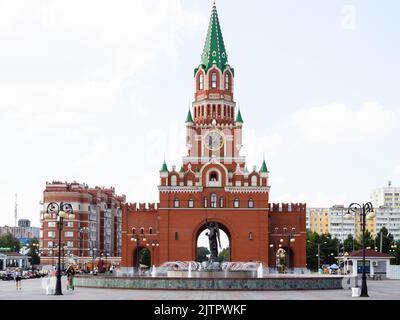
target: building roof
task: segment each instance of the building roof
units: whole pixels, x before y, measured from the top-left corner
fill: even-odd
[[[396,258],[386,253],[379,252],[372,250],[367,249],[366,248],[365,253],[366,258],[384,258],[389,259]],[[348,256],[345,257],[350,258],[362,258],[363,256],[363,250],[361,249],[362,250],[358,250],[351,252],[350,252]]]
[[[214,62],[218,68],[223,71],[227,65],[228,59],[224,43],[217,10],[215,3],[214,3],[208,28],[206,40],[201,59],[201,64],[206,72],[213,66]]]
[[[267,173],[269,172],[267,168],[267,166],[265,161],[264,159],[261,167],[260,172]]]
[[[10,252],[4,251],[0,251],[0,255],[5,255],[7,257],[15,257],[28,258],[28,256],[21,254],[17,252]]]
[[[193,123],[193,120],[192,115],[190,110],[189,108],[188,114],[186,119],[186,123]]]
[[[165,161],[164,161],[161,169],[160,172],[168,172],[168,169]]]
[[[243,121],[240,110],[239,108],[236,119],[237,124],[238,123],[243,123]]]

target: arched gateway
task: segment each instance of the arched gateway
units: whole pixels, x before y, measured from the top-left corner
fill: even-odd
[[[186,119],[186,139],[187,153],[179,170],[174,165],[170,170],[164,161],[160,171],[159,204],[127,204],[123,207],[122,218],[122,266],[128,267],[134,264],[132,251],[138,246],[144,246],[150,249],[153,264],[158,265],[170,261],[192,261],[196,259],[196,240],[206,221],[216,221],[229,233],[231,261],[258,261],[273,268],[276,263],[276,253],[280,239],[288,239],[282,230],[295,230],[291,236],[296,239],[291,245],[292,267],[305,267],[306,262],[305,247],[306,241],[305,204],[286,204],[278,205],[269,203],[269,172],[264,160],[258,171],[255,166],[249,171],[245,157],[241,156],[243,119],[241,113],[237,108],[234,99],[235,72],[228,60],[216,8],[214,5],[201,62],[194,71],[195,97]],[[138,241],[133,241],[136,230],[141,230]]]

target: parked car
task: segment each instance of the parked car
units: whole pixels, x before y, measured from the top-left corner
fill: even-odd
[[[14,280],[13,274],[8,272],[4,274],[2,278],[2,280],[7,281]]]

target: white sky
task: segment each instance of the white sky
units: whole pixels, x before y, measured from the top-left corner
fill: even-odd
[[[126,194],[129,202],[158,202],[159,171],[165,154],[169,168],[175,163],[179,169],[185,150],[185,120],[189,103],[193,96],[193,69],[199,64],[211,9],[211,1],[195,0],[119,0],[115,1],[63,0],[0,0],[0,204],[1,208],[0,225],[13,225],[14,194],[18,193],[20,218],[31,218],[33,225],[39,226],[40,201],[47,180],[77,181],[94,186],[114,186],[118,194]],[[250,1],[218,0],[217,5],[230,64],[235,68],[235,92],[244,120],[244,146],[242,154],[247,156],[249,171],[255,164],[259,169],[264,152],[270,173],[271,202],[307,202],[309,206],[330,206],[334,204],[368,201],[371,188],[383,186],[390,180],[399,186],[400,174],[399,122],[400,118],[400,47],[398,43],[400,2],[394,0],[378,3],[372,0],[300,1],[257,0]]]

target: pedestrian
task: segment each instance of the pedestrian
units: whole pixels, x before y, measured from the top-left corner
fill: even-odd
[[[74,279],[75,273],[76,273],[74,268],[71,264],[67,270],[67,290],[72,289],[70,290],[74,290]]]
[[[16,289],[19,290],[17,289],[21,290],[21,282],[22,276],[21,271],[18,267],[15,271],[15,275],[14,275],[16,283]]]

